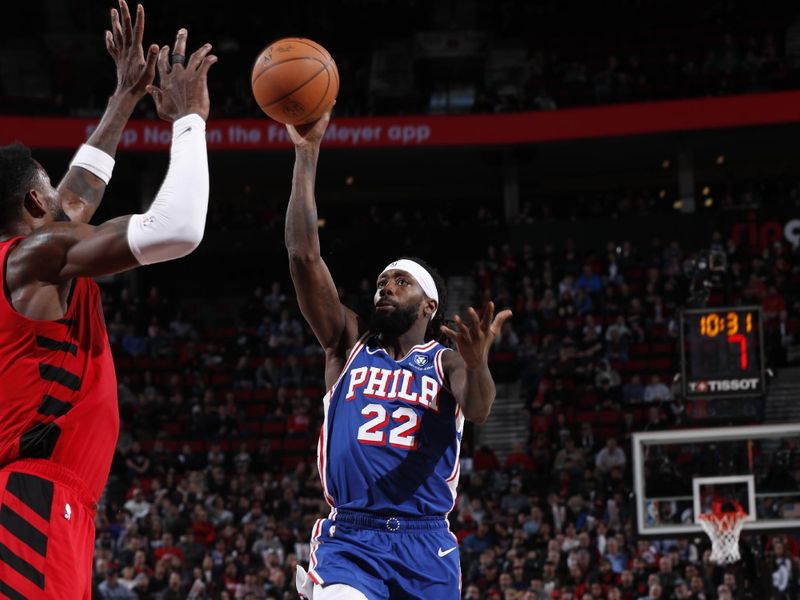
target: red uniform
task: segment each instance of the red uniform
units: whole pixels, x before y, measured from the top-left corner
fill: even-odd
[[[0,594],[15,600],[23,598],[89,599],[91,595],[91,570],[94,541],[94,513],[109,473],[119,429],[116,377],[105,326],[98,285],[88,278],[75,278],[65,317],[56,321],[33,320],[20,314],[11,306],[5,285],[7,254],[21,238],[0,242],[0,358]]]

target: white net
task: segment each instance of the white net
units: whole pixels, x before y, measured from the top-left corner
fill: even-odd
[[[743,512],[731,512],[718,515],[711,513],[699,515],[699,522],[711,540],[712,546],[710,560],[721,565],[728,564],[738,561],[740,557],[738,542],[745,519],[747,515]]]

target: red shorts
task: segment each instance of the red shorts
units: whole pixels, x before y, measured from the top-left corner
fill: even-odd
[[[0,470],[0,598],[8,597],[12,600],[35,599],[90,600],[92,585],[92,564],[95,535],[94,518],[96,506],[75,474],[64,468],[46,460],[27,459],[13,462]]]

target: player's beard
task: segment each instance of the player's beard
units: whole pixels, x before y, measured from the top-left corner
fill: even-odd
[[[397,337],[407,332],[419,317],[419,310],[421,302],[405,308],[398,307],[394,310],[388,313],[381,312],[374,308],[370,320],[370,331],[390,337]]]

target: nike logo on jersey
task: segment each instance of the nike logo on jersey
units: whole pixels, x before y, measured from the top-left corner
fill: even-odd
[[[443,551],[441,547],[439,547],[438,551],[438,555],[440,558],[445,556],[456,550],[457,546]]]

